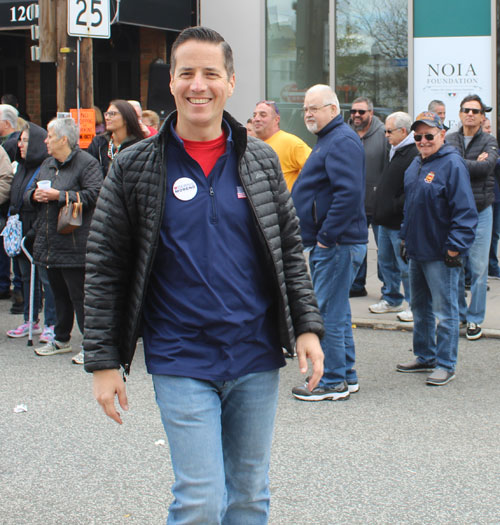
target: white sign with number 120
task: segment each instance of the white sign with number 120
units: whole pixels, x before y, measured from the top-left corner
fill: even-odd
[[[71,36],[101,38],[110,38],[110,0],[68,0],[68,34]]]

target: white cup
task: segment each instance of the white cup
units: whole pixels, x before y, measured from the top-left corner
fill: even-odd
[[[42,180],[37,182],[37,187],[40,189],[50,189],[51,187],[51,181],[49,180]]]

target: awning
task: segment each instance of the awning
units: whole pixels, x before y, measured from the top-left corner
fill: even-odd
[[[179,31],[191,25],[191,1],[187,0],[121,0],[118,21],[122,23],[169,30]],[[114,9],[115,2],[112,2],[112,12]]]
[[[28,28],[32,25],[38,23],[38,3],[31,1],[7,0],[0,0],[0,30],[15,29],[24,29]]]

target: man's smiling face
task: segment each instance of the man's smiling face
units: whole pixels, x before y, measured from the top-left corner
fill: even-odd
[[[228,74],[225,67],[223,50],[219,44],[215,44],[193,40],[188,40],[177,48],[175,55],[175,69],[171,77],[170,88],[175,100],[178,112],[177,131],[181,137],[193,140],[209,140],[217,138],[221,133],[221,120],[226,101],[233,93],[235,80],[234,75],[228,78]]]

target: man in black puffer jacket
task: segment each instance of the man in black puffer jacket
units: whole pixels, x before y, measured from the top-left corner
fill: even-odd
[[[323,355],[318,341],[324,330],[302,253],[298,221],[276,154],[267,144],[246,134],[246,129],[222,110],[235,85],[231,48],[216,31],[198,26],[183,30],[172,47],[170,87],[178,110],[167,119],[159,134],[127,148],[113,163],[99,197],[88,242],[86,272],[85,369],[94,374],[94,394],[108,416],[121,424],[121,417],[113,405],[116,394],[123,409],[127,409],[127,399],[119,368],[129,372],[138,336],[142,333],[148,371],[152,374],[158,404],[169,441],[175,479],[168,523],[267,523],[269,504],[268,467],[277,393],[278,369],[284,365],[282,346],[292,353],[295,343],[302,372],[307,371],[306,355],[313,361],[313,373],[309,383],[312,390],[323,373]]]
[[[462,100],[460,107],[460,118],[463,126],[457,131],[446,135],[446,142],[456,148],[464,159],[469,171],[471,185],[477,209],[479,215],[475,239],[470,249],[467,260],[471,275],[471,298],[468,308],[465,299],[465,287],[463,271],[461,277],[459,294],[460,314],[460,320],[467,323],[466,336],[469,340],[479,339],[482,335],[481,324],[485,318],[489,252],[492,229],[492,204],[494,200],[494,171],[498,155],[498,147],[496,139],[490,134],[483,132],[481,125],[485,117],[486,107],[478,95],[469,95]]]

